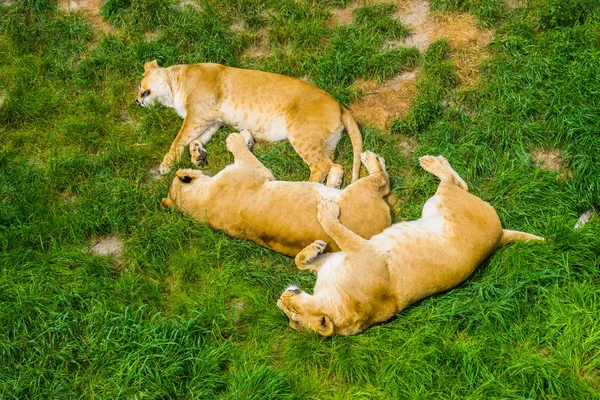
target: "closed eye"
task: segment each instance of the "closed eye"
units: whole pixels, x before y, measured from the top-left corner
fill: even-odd
[[[148,89],[142,93],[142,98],[143,98],[149,95],[151,91],[149,90],[151,89]]]

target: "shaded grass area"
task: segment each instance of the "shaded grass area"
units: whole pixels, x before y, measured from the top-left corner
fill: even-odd
[[[599,221],[594,220],[579,233],[571,230],[580,212],[598,201],[598,76],[600,8],[593,1],[539,0],[508,13],[502,2],[434,2],[434,7],[474,12],[484,22],[500,26],[479,87],[460,92],[449,44],[440,40],[422,55],[415,49],[386,50],[385,40],[402,38],[408,31],[391,17],[391,5],[358,8],[349,26],[329,26],[330,9],[348,1],[209,1],[183,6],[173,1],[106,0],[100,11],[115,31],[100,35],[82,13],[64,14],[52,1],[28,0],[0,7],[0,125],[0,397],[5,398],[377,398],[597,398],[599,393],[600,331]],[[315,278],[295,270],[291,259],[210,229],[159,205],[173,175],[155,181],[147,172],[161,160],[182,120],[165,108],[138,109],[133,101],[144,62],[156,58],[162,65],[209,61],[305,76],[346,103],[356,95],[352,85],[357,78],[383,79],[418,65],[421,69],[416,100],[408,115],[394,123],[394,134],[389,136],[369,127],[362,127],[365,146],[385,156],[397,201],[395,220],[418,217],[424,200],[434,192],[436,181],[401,154],[397,134],[413,136],[418,144],[417,154],[444,154],[469,184],[472,192],[493,204],[507,228],[526,230],[550,238],[544,245],[518,244],[499,250],[467,282],[450,292],[422,301],[391,320],[355,337],[321,338],[292,331],[274,302],[289,283],[310,289]],[[256,145],[255,153],[280,179],[303,180],[309,171],[288,144]],[[573,173],[567,177],[534,166],[530,155],[533,148],[559,148]],[[89,238],[111,234],[123,239],[125,250],[121,261],[89,253]],[[208,144],[210,174],[232,161],[224,146],[228,129],[221,130]],[[244,53],[264,33],[268,54],[254,59]],[[344,136],[336,154],[348,171],[352,160],[349,140]],[[184,155],[179,165],[189,167],[189,158]]]

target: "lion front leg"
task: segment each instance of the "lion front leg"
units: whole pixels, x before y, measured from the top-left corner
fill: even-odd
[[[247,131],[243,131],[239,133],[231,133],[226,140],[227,149],[234,155],[234,164],[255,170],[262,176],[269,180],[275,180],[275,179],[271,171],[262,164],[252,153],[249,148],[253,145],[253,140],[251,134]]]
[[[322,240],[317,240],[307,246],[298,253],[295,258],[295,264],[299,270],[312,270],[316,272],[318,271],[319,267],[323,264],[324,258],[322,255],[327,246],[326,242]]]
[[[184,120],[183,124],[178,134],[172,143],[169,150],[163,159],[163,160],[159,167],[159,173],[162,175],[167,174],[172,164],[178,160],[185,146],[186,146],[193,140],[199,137],[198,132],[202,132],[200,136],[204,134],[209,124],[213,119],[205,118],[199,118],[193,117],[188,114]],[[209,137],[210,138],[216,129],[215,128]]]
[[[365,248],[369,247],[369,242],[345,226],[339,221],[340,207],[336,202],[329,200],[322,200],[317,206],[317,219],[327,234],[335,241],[342,251],[346,253],[353,252],[360,252]]]
[[[189,146],[190,155],[192,164],[199,166],[203,166],[207,164],[207,152],[204,147],[204,146],[212,137],[217,130],[221,127],[220,123],[213,122],[209,125],[205,127],[201,133],[194,139],[190,141]]]

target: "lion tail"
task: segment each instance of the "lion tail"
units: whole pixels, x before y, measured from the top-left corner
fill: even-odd
[[[358,127],[357,123],[352,115],[346,108],[342,107],[342,118],[344,125],[352,144],[353,148],[353,157],[352,178],[352,182],[355,182],[359,177],[361,160],[361,154],[363,150],[363,143],[362,136]]]
[[[541,237],[527,233],[523,232],[503,229],[503,234],[500,240],[498,248],[516,241],[526,241],[539,240],[544,241],[545,239]]]

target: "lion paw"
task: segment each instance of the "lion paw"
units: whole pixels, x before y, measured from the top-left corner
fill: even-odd
[[[362,164],[366,167],[369,174],[371,174],[382,171],[384,172],[386,171],[384,158],[371,151],[366,151],[361,153],[361,160]]]
[[[327,182],[326,186],[338,189],[341,188],[343,177],[344,172],[342,167],[338,164],[333,164],[330,169],[327,176],[326,182]]]
[[[252,150],[252,148],[254,144],[254,139],[251,133],[247,130],[244,130],[239,133],[242,135],[249,150]]]
[[[198,166],[203,166],[207,164],[207,153],[200,142],[194,141],[190,143],[191,162]]]
[[[331,200],[322,200],[317,206],[317,217],[319,221],[320,221],[326,218],[332,218],[337,219],[340,214],[340,207],[335,201]]]
[[[426,171],[434,175],[443,181],[450,181],[464,190],[468,192],[468,187],[466,183],[451,166],[445,157],[441,156],[435,156],[427,155],[419,158],[420,166]]]
[[[227,149],[231,152],[238,146],[242,146],[246,147],[247,145],[243,135],[240,133],[235,132],[230,134],[229,134],[226,139],[226,143]]]
[[[302,251],[300,255],[300,263],[304,265],[313,263],[318,256],[323,253],[327,246],[327,242],[320,240],[316,240],[311,244],[304,249]]]
[[[436,175],[438,174],[440,169],[441,169],[441,163],[437,156],[426,155],[419,158],[419,162],[421,166],[424,170],[433,174]]]
[[[159,175],[165,175],[169,172],[170,168],[168,164],[167,165],[164,161],[159,165],[158,170]]]

